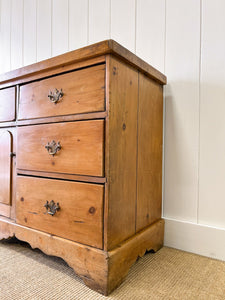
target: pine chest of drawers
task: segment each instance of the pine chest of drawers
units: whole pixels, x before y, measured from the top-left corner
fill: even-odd
[[[131,265],[148,250],[157,251],[163,244],[164,223],[161,217],[163,96],[163,86],[166,82],[166,77],[113,40],[107,40],[42,62],[0,75],[0,239],[7,239],[15,236],[19,239],[28,242],[34,248],[38,248],[47,254],[61,257],[68,263],[90,288],[107,295],[123,281]]]

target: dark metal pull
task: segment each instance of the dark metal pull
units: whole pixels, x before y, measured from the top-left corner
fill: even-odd
[[[59,203],[55,203],[54,200],[51,200],[50,204],[47,200],[46,203],[44,206],[46,209],[46,214],[48,214],[52,216],[54,216],[56,212],[60,210],[60,208]]]
[[[60,142],[57,142],[57,143],[53,140],[50,144],[48,141],[48,143],[45,147],[50,155],[54,156],[60,149],[61,151],[61,147]]]
[[[10,157],[15,157],[16,155],[16,153],[15,152],[11,152],[10,155]]]
[[[48,96],[51,102],[55,103],[56,104],[60,99],[61,98],[62,98],[64,94],[63,93],[61,88],[60,92],[58,89],[55,89],[54,92],[50,91]]]

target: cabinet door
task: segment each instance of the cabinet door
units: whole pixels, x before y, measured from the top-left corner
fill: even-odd
[[[12,141],[12,134],[7,130],[1,130],[0,133],[0,188],[1,186],[0,193],[0,203],[8,205],[10,205],[11,201],[11,166],[11,161]]]

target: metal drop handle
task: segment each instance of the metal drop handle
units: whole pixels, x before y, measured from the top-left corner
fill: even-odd
[[[51,200],[50,204],[49,201],[46,201],[45,205],[44,206],[46,209],[46,214],[48,214],[52,216],[54,216],[56,212],[60,210],[60,208],[59,203],[55,203],[54,200]]]
[[[52,92],[51,90],[48,95],[48,96],[51,102],[55,103],[56,104],[60,99],[61,98],[62,98],[64,94],[63,95],[62,89],[60,90],[56,89]]]
[[[61,146],[60,142],[57,142],[57,143],[53,140],[50,144],[48,141],[48,143],[45,147],[50,155],[54,156],[57,152],[61,150],[62,147]]]

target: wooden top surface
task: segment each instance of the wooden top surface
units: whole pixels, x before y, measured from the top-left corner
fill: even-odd
[[[59,67],[82,61],[92,58],[107,54],[112,54],[124,60],[151,78],[155,80],[161,84],[166,84],[166,76],[125,48],[113,40],[106,40],[101,42],[72,51],[37,63],[11,71],[6,73],[0,74],[0,84],[4,84],[14,79],[18,79],[39,73],[42,70],[50,70]]]

